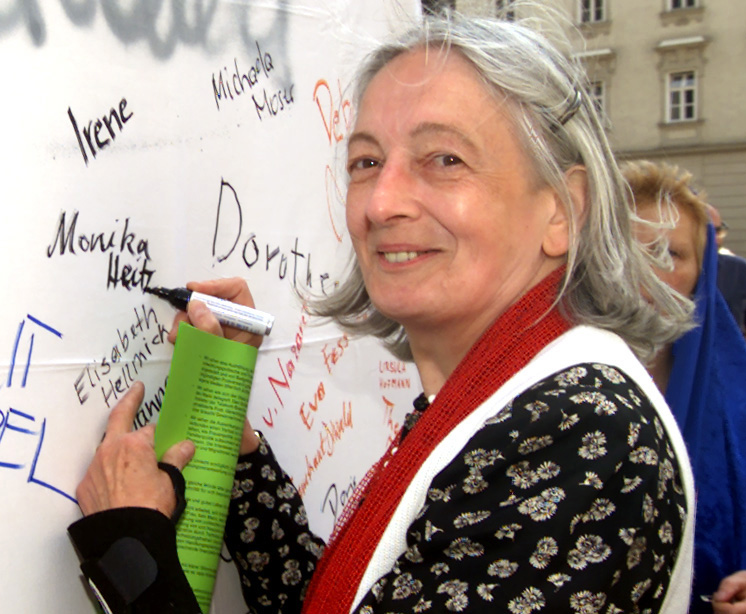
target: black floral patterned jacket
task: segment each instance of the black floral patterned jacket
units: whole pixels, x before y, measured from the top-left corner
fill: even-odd
[[[586,613],[657,612],[662,604],[676,559],[687,512],[680,471],[669,440],[654,408],[636,384],[619,370],[602,365],[584,363],[565,370],[531,387],[483,425],[457,457],[434,478],[427,500],[407,534],[407,548],[388,573],[376,583],[355,610],[361,614],[388,614],[434,612]],[[324,543],[311,533],[301,499],[265,443],[256,453],[239,459],[225,540],[236,562],[249,612],[297,613]]]

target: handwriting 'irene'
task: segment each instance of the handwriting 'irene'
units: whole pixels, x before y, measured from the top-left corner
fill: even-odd
[[[94,159],[98,152],[109,146],[116,138],[117,134],[122,132],[125,123],[132,117],[134,113],[126,111],[127,100],[123,97],[117,107],[112,107],[108,113],[99,118],[91,120],[80,129],[71,107],[68,107],[68,116],[73,128],[84,161],[87,166],[89,162],[88,149]]]

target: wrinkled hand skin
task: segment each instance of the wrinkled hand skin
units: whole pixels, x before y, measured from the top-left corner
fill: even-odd
[[[144,385],[140,382],[135,382],[127,393],[111,411],[104,438],[99,446],[87,471],[76,492],[79,505],[84,515],[122,507],[144,507],[157,510],[170,518],[176,506],[176,499],[172,482],[168,474],[158,468],[154,445],[155,425],[149,425],[138,430],[133,430],[134,417],[144,397]],[[162,460],[182,470],[194,455],[194,444],[188,440],[176,444],[166,451]]]

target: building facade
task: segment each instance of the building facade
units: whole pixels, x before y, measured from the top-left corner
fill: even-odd
[[[724,244],[738,254],[746,256],[746,116],[741,101],[746,92],[746,72],[741,63],[746,55],[746,2],[730,0],[545,0],[555,7],[561,7],[582,36],[584,47],[577,52],[587,67],[590,92],[606,116],[610,139],[619,159],[643,158],[677,164],[693,173],[696,187],[705,190],[710,202],[719,209],[729,229]],[[433,0],[427,4],[434,8],[447,5],[466,13],[492,14],[512,4],[520,15],[520,3],[508,0]]]

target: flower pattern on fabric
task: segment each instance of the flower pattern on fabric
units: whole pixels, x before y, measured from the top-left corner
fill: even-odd
[[[226,528],[225,540],[241,577],[243,595],[251,613],[299,612],[303,596],[324,546],[324,542],[309,532],[306,513],[300,497],[289,478],[281,469],[264,438],[255,453],[242,457],[237,467]]]
[[[656,412],[639,388],[619,370],[605,365],[585,364],[566,369],[525,391],[484,424],[452,462],[433,479],[424,507],[407,531],[407,548],[390,572],[377,581],[355,611],[364,614],[395,614],[449,612],[507,612],[518,614],[554,612],[605,613],[658,611],[666,594],[686,518],[686,506],[677,460]],[[324,545],[310,533],[301,500],[265,445],[260,451],[244,459],[237,471],[225,540],[236,560],[250,612],[300,612],[303,594]]]

